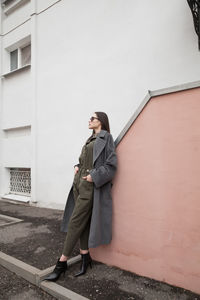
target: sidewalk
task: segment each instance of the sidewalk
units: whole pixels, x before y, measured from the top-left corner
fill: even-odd
[[[36,286],[40,284],[40,280],[44,274],[50,271],[60,255],[62,250],[65,234],[60,232],[60,223],[63,212],[58,210],[34,207],[23,204],[16,204],[0,201],[0,214],[19,219],[13,219],[7,220],[0,216],[0,251],[13,257],[13,265],[10,263],[9,258],[1,253],[0,260],[6,268],[0,267],[0,288],[1,292],[0,299],[22,300],[25,299],[45,299],[49,300],[58,299],[76,299],[80,295],[80,299],[104,300],[121,300],[126,299],[143,300],[200,300],[200,296],[180,288],[178,288],[143,277],[138,276],[132,273],[96,262],[94,262],[92,270],[90,267],[85,275],[75,279],[73,275],[79,268],[79,263],[71,265],[65,277],[62,276],[56,283],[50,283],[43,281],[40,289]],[[31,278],[33,284],[23,279],[6,269],[14,271],[19,270],[14,268],[15,261],[17,265],[21,261],[29,265],[22,264],[23,268],[32,270],[37,273]],[[73,257],[79,255],[78,244],[72,254]],[[62,296],[57,295],[54,290],[61,292]],[[48,295],[44,290],[50,292],[53,296]],[[70,290],[76,292],[70,294]],[[28,281],[28,274],[26,278]]]

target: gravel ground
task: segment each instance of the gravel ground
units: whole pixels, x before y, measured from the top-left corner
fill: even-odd
[[[55,264],[58,258],[61,255],[66,234],[61,232],[60,231],[60,225],[63,213],[62,211],[43,208],[33,207],[26,205],[13,204],[4,202],[0,203],[0,213],[9,216],[21,219],[24,221],[22,222],[11,225],[0,227],[0,251],[12,256],[42,270],[47,268]],[[79,254],[79,248],[77,244],[71,256],[75,256]]]
[[[0,201],[0,214],[2,214],[18,218],[24,221],[11,225],[0,226],[0,251],[19,259],[42,270],[55,264],[62,251],[65,234],[60,232],[60,222],[62,218],[63,211],[34,207],[27,205],[16,204]],[[200,296],[180,288],[175,287],[125,271],[120,269],[96,262],[94,262],[92,270],[89,268],[87,273],[83,276],[76,278],[72,275],[79,270],[79,263],[70,267],[65,277],[61,276],[57,283],[86,297],[92,300],[153,300],[200,300]],[[5,269],[0,266],[0,299],[4,300],[8,299],[15,300],[25,300],[56,299]],[[77,244],[72,254],[73,257],[79,253]]]
[[[55,298],[23,279],[11,272],[0,266],[0,299],[3,300],[54,300],[57,298]]]
[[[192,293],[189,291],[163,283],[144,277],[138,276],[130,272],[124,271],[120,269],[96,262],[94,262],[92,270],[89,268],[86,274],[80,277],[76,278],[73,276],[79,269],[79,264],[73,265],[66,274],[65,277],[61,276],[57,283],[92,300],[200,300],[200,296]]]

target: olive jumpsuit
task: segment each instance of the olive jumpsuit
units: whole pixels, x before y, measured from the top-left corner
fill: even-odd
[[[90,225],[93,203],[93,182],[89,182],[82,178],[83,177],[88,175],[90,170],[93,168],[93,146],[96,138],[93,134],[86,142],[82,149],[81,154],[79,158],[79,171],[75,174],[74,179],[73,186],[73,190],[75,205],[69,222],[67,235],[64,243],[63,254],[66,256],[70,256],[71,253],[79,238],[80,238],[80,247],[83,251],[88,249],[88,244]]]

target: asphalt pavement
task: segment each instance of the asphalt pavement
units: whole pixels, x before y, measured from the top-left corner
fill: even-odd
[[[0,251],[17,259],[44,272],[55,264],[62,251],[65,234],[60,232],[60,223],[63,215],[63,211],[52,209],[34,207],[27,204],[11,203],[0,200]],[[94,300],[194,300],[200,300],[200,296],[189,291],[144,277],[110,266],[95,261],[92,269],[89,268],[87,273],[83,276],[76,278],[73,276],[79,268],[79,262],[70,266],[69,271],[56,282],[58,287],[73,291],[78,295]],[[50,295],[40,288],[14,273],[15,270],[8,270],[4,267],[0,266],[0,299],[5,300],[21,300],[44,299],[49,300],[58,299],[58,296],[54,296]],[[71,256],[73,257],[79,254],[79,245],[77,244]],[[71,299],[79,299],[73,295]],[[6,220],[6,216],[12,217]],[[68,299],[63,296],[63,299]]]

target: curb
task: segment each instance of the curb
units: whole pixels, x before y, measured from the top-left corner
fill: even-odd
[[[40,271],[40,270],[21,261],[17,259],[2,252],[0,252],[0,265],[1,265],[12,272],[16,273],[16,274],[33,284],[36,285],[36,273],[37,275]]]
[[[0,214],[0,218],[1,220],[5,220],[5,222],[7,221],[10,223],[6,223],[0,224],[0,227],[5,226],[12,225],[16,223],[24,221],[21,219],[12,217],[5,215]]]
[[[56,298],[60,300],[89,300],[89,299],[74,292],[59,285],[53,282],[42,282],[40,285],[40,286],[42,289]]]
[[[37,286],[42,289],[56,298],[60,300],[89,300],[89,299],[82,296],[53,282],[46,282],[48,281],[41,282],[41,281],[47,274],[51,273],[55,266],[50,267],[44,270],[41,270],[19,260],[0,251],[0,265],[7,269],[13,273],[15,273],[26,280],[27,281]],[[79,255],[75,257],[68,260],[68,266],[72,265],[81,260],[81,255]]]

